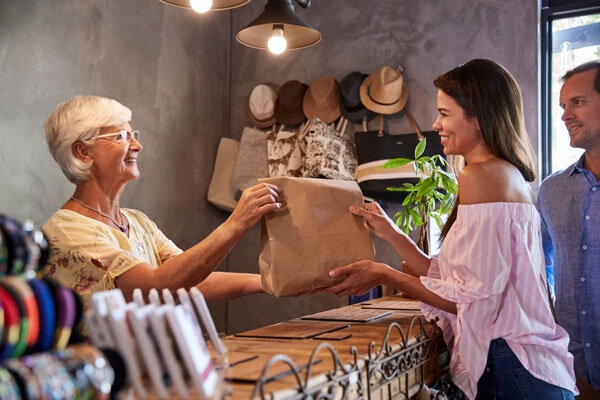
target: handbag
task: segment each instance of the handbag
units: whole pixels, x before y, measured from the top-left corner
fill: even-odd
[[[243,191],[257,183],[257,179],[268,177],[267,150],[267,136],[265,132],[255,128],[245,127],[243,131],[231,178],[231,184],[235,199],[239,200]]]
[[[305,139],[306,131],[303,126],[298,130],[285,130],[283,123],[278,130],[274,124],[272,130],[267,133],[268,166],[269,177],[277,177],[281,176],[300,177],[304,176],[305,166],[306,143]]]
[[[324,178],[342,180],[355,180],[357,163],[356,148],[355,144],[351,137],[345,134],[348,122],[343,116],[336,127],[327,124],[316,117],[313,116],[307,125],[306,142],[305,172],[303,177]]]
[[[231,180],[235,162],[239,147],[239,143],[237,140],[221,137],[218,148],[212,175],[207,194],[207,200],[218,208],[227,211],[233,211],[237,204],[231,186]]]
[[[414,149],[422,138],[427,138],[427,144],[423,156],[432,156],[438,154],[445,157],[440,137],[436,131],[421,132],[409,111],[405,107],[405,114],[415,132],[407,134],[391,135],[383,130],[383,116],[380,116],[380,125],[378,131],[368,131],[365,122],[363,122],[363,132],[357,132],[355,136],[357,149],[358,163],[356,174],[358,183],[365,197],[375,200],[390,200],[401,201],[409,193],[400,191],[388,191],[387,187],[402,187],[404,183],[417,184],[421,176],[416,175],[412,162],[400,167],[388,169],[380,168],[386,161],[396,158],[407,158],[414,159]]]

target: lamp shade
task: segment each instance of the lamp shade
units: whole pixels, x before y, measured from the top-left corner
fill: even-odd
[[[247,26],[238,32],[236,36],[237,40],[242,44],[249,47],[260,49],[268,49],[268,40],[272,36],[274,25],[283,26],[284,35],[287,42],[287,49],[300,49],[312,46],[318,43],[322,37],[319,31],[305,22],[294,13],[294,7],[291,0],[268,0],[264,12],[260,15]]]
[[[244,5],[250,2],[252,0],[213,0],[213,4],[209,11],[215,11],[226,10],[236,8]],[[186,8],[191,9],[190,0],[159,0],[163,3],[182,8]]]

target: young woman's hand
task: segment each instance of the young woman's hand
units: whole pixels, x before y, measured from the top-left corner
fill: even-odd
[[[327,292],[332,293],[338,296],[353,295],[362,295],[372,288],[386,282],[386,275],[394,270],[386,264],[378,263],[368,260],[362,260],[330,271],[329,275],[333,278],[346,275],[346,277],[343,281],[324,290]]]
[[[372,202],[374,203],[367,203],[364,208],[352,206],[349,207],[349,211],[353,214],[357,216],[363,217],[366,221],[370,229],[379,237],[385,240],[388,240],[395,235],[399,234],[404,235],[397,226],[387,215],[378,203]]]

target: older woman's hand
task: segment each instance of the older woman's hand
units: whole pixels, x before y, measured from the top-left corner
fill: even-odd
[[[378,263],[368,260],[362,260],[330,271],[329,275],[333,278],[346,275],[346,278],[341,282],[324,290],[327,292],[332,293],[338,296],[353,295],[362,295],[372,288],[385,283],[389,273],[397,272],[386,264]]]
[[[243,191],[242,195],[236,207],[230,216],[229,220],[245,231],[253,227],[260,219],[266,213],[279,209],[281,206],[281,199],[280,195],[281,189],[272,184],[264,183],[260,183]]]
[[[349,211],[353,214],[364,218],[366,221],[369,227],[376,235],[385,240],[390,239],[395,234],[402,234],[400,230],[397,226],[387,215],[378,203],[372,202],[374,203],[367,203],[364,208],[352,206],[349,207]]]

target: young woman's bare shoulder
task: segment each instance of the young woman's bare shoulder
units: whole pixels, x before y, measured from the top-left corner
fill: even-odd
[[[503,176],[506,172],[502,166],[493,161],[477,163],[467,165],[459,174],[458,179],[460,204],[472,204],[502,201],[504,190],[504,181]]]

